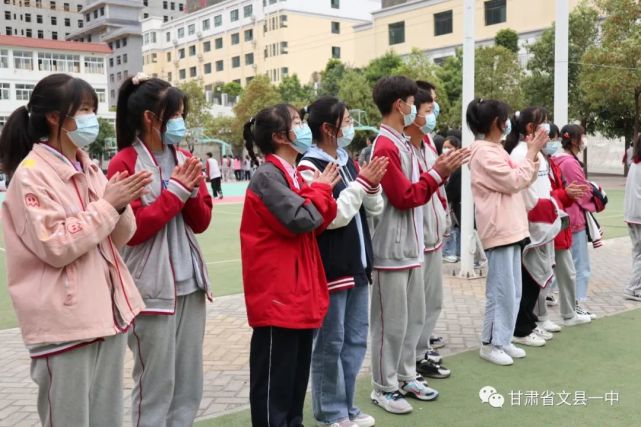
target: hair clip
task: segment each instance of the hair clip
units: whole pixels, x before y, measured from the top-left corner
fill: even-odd
[[[570,137],[568,132],[567,131],[563,133],[563,138],[565,139],[569,139]]]
[[[520,116],[520,111],[516,111],[514,114],[514,116],[517,120]]]
[[[151,79],[152,78],[143,72],[138,72],[132,79],[132,83],[137,86],[141,83],[143,82]]]

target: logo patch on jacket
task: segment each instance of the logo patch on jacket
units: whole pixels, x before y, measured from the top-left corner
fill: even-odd
[[[25,195],[25,204],[29,207],[40,207],[39,200],[36,195],[32,193],[29,193]]]
[[[71,223],[67,224],[67,231],[71,234],[75,234],[81,231],[82,231],[83,228],[81,224],[79,223],[73,222],[75,223]]]

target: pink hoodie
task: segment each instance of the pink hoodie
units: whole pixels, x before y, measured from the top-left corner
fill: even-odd
[[[592,193],[590,192],[583,197],[583,198],[573,202],[570,206],[564,209],[570,218],[570,228],[573,233],[579,232],[585,230],[586,226],[584,211],[596,212],[596,208],[592,199]],[[568,185],[574,182],[581,184],[588,184],[582,167],[578,160],[572,155],[564,153],[553,156],[564,178]]]
[[[517,243],[529,236],[527,212],[520,191],[528,187],[537,175],[538,165],[527,158],[518,164],[511,160],[509,155],[502,145],[487,141],[478,140],[471,147],[471,156],[469,165],[471,172],[472,191],[475,205],[476,225],[483,247],[487,249]]]

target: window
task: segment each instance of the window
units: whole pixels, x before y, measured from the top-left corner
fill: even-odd
[[[94,19],[97,19],[98,15],[98,10],[96,10],[98,9],[94,10],[93,15]]]
[[[211,42],[209,41],[205,41],[207,42],[203,42],[203,52],[207,52],[211,51]]]
[[[171,10],[175,10],[175,2],[171,2],[170,5]]]
[[[70,18],[65,18],[64,20],[64,24],[66,27],[70,27]]]
[[[215,48],[218,49],[222,49],[223,47],[223,40],[222,38],[219,38],[215,39]]]
[[[338,9],[340,8],[340,1],[338,0],[331,0],[331,8]]]
[[[3,49],[1,50],[0,51],[0,68],[9,68],[9,62],[8,51],[7,49]]]
[[[143,0],[143,5],[146,7],[148,7],[148,0]]]
[[[104,11],[105,11],[104,7],[101,7],[100,10],[100,16],[104,16]]]
[[[84,24],[82,20],[78,20],[77,24],[78,28],[83,28],[83,26]]]
[[[16,100],[29,101],[34,85],[28,84],[17,84],[15,85],[16,91]]]
[[[31,38],[32,36],[32,29],[26,29],[26,34],[25,32],[26,37],[27,37]]]
[[[123,63],[126,64],[127,64],[128,60],[128,58],[127,54],[123,54],[122,59],[123,57]],[[152,54],[155,55],[157,54]]]
[[[29,70],[33,70],[33,56],[32,52],[26,51],[13,51],[14,64],[14,68],[19,69]]]
[[[10,92],[10,87],[9,83],[0,83],[0,100],[9,100]]]
[[[251,16],[253,12],[253,7],[251,4],[249,5],[244,6],[243,11],[243,16],[246,18]]]
[[[167,62],[171,62],[171,52],[167,52],[166,55],[166,60]]]
[[[172,72],[168,72],[167,77],[168,75],[167,79],[170,83],[172,80]]]
[[[280,44],[280,54],[287,54],[288,52],[288,42],[286,41],[282,41]]]
[[[169,17],[165,15],[164,17],[163,15],[163,22],[167,22],[169,21]]]
[[[434,20],[435,36],[453,33],[453,19],[452,10],[451,10],[435,14],[434,15]]]
[[[181,49],[180,48],[178,52],[179,54],[179,59],[181,59],[185,58],[185,50],[186,49],[182,48]]]
[[[210,29],[211,21],[208,19],[206,19],[202,21],[202,30],[205,31],[209,30]]]
[[[288,75],[288,67],[282,67],[281,69],[281,73],[282,77],[284,77]]]
[[[115,81],[115,77],[114,74],[110,74],[110,82],[114,83],[113,82]]]
[[[148,13],[144,13],[143,16],[144,19],[146,19],[150,16],[149,15]]]
[[[121,56],[119,56],[121,55],[117,56],[116,61],[117,65],[121,65]]]
[[[181,69],[180,71],[179,69],[179,79],[183,80],[186,79],[186,71],[185,69]]]
[[[31,14],[27,13],[26,15],[25,13],[25,22],[26,22],[30,23],[31,21]]]
[[[166,32],[166,42],[170,42],[171,40],[171,32]]]
[[[9,11],[5,11],[5,20],[10,21],[11,19],[11,12]]]
[[[279,17],[280,21],[280,28],[286,28],[287,26],[288,19],[287,15],[282,15]]]
[[[236,45],[240,43],[240,38],[239,33],[235,33],[231,34],[231,43],[232,45]]]
[[[54,16],[50,18],[51,20],[51,25],[57,25],[57,17]]]
[[[106,101],[106,90],[104,89],[95,89],[98,98],[98,102],[101,103],[105,103]]]
[[[195,34],[195,24],[192,24],[188,25],[188,34],[191,35]]]
[[[222,26],[222,15],[216,15],[214,18],[214,27],[218,27]]]
[[[224,69],[223,60],[219,60],[215,62],[216,70],[218,72],[225,70]]]
[[[37,15],[36,18],[36,22],[40,24],[44,23],[43,22],[43,16],[41,15]]]
[[[12,29],[12,27],[6,27],[5,31],[7,36],[11,36],[13,34]]]
[[[194,45],[190,46],[189,47],[189,56],[195,56],[196,54],[196,46]]]
[[[122,47],[128,46],[127,45],[127,38],[123,38],[122,41]],[[154,31],[152,34],[153,43],[157,42],[156,41],[156,34]]]
[[[163,1],[163,9],[166,10],[168,9],[168,3],[167,1]]]
[[[184,9],[184,7],[182,3],[178,4],[178,7],[179,11],[183,11]]]
[[[331,30],[332,34],[340,34],[340,22],[331,22]]]
[[[91,17],[90,13],[86,13],[88,14],[85,14],[85,20],[88,22],[90,22],[90,15]]]
[[[239,13],[238,9],[233,9],[235,10],[230,11],[230,20],[231,22],[235,22],[239,20]]]
[[[116,49],[120,48],[120,40],[116,40],[115,45]]]
[[[244,41],[247,42],[252,41],[253,39],[253,29],[249,29],[244,31]]]
[[[336,47],[334,46],[331,51],[332,53],[332,58],[339,59],[340,59],[341,55],[341,49],[340,47]]]
[[[404,21],[400,22],[394,23],[388,25],[389,41],[389,45],[401,44],[405,42],[405,22]]]
[[[190,67],[189,71],[190,77],[196,77],[197,75],[197,67],[193,66],[194,67]]]
[[[102,74],[105,72],[104,67],[104,62],[102,58],[96,57],[85,57],[84,60],[85,73]]]
[[[182,28],[178,28],[177,33],[177,35],[179,39],[184,37],[185,33],[185,29],[181,27]]]
[[[496,24],[506,22],[506,0],[492,0],[490,1],[485,1],[484,5],[485,9],[485,25],[487,26]]]
[[[240,66],[240,56],[234,56],[236,57],[232,57],[232,68],[239,68]]]
[[[50,1],[50,8],[51,10],[55,10],[56,8],[56,2],[54,1]]]
[[[44,37],[44,31],[42,30],[38,30],[38,37],[39,39],[43,39]]]
[[[114,66],[114,62],[113,58],[109,58],[109,63],[110,67],[113,67]]]
[[[249,54],[245,54],[245,64],[248,65],[253,65],[254,63],[254,54],[252,53],[247,53]]]
[[[212,70],[212,65],[211,63],[207,63],[205,64],[204,65],[204,74],[211,74]]]

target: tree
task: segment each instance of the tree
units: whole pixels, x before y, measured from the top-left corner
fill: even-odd
[[[231,143],[235,140],[235,136],[233,131],[235,118],[227,116],[217,116],[219,117],[214,117],[210,125],[206,130],[206,135],[215,138]]]
[[[497,46],[501,46],[517,54],[519,50],[518,41],[519,38],[517,32],[509,28],[501,30],[496,34],[495,39],[495,43]]]
[[[325,70],[321,72],[320,87],[319,85],[318,95],[322,95],[337,96],[340,89],[340,82],[348,68],[337,59],[330,59],[326,65]]]
[[[88,146],[87,150],[91,158],[97,158],[101,163],[108,151],[108,141],[111,139],[115,141],[116,135],[114,125],[107,119],[100,117],[98,118],[99,128],[99,132],[95,141]]]
[[[374,59],[370,61],[363,71],[366,78],[372,87],[373,87],[380,78],[394,74],[394,71],[398,69],[402,64],[402,58],[391,50],[382,56]]]
[[[188,113],[186,119],[186,124],[187,128],[207,128],[210,124],[212,120],[212,116],[209,110],[212,104],[208,102],[206,98],[203,83],[199,80],[191,80],[180,85],[179,89],[187,95],[188,99]]]
[[[296,73],[292,75],[283,77],[278,88],[283,102],[291,103],[298,107],[302,107],[313,101],[314,95],[312,86],[310,85],[302,86]]]
[[[521,82],[523,78],[523,71],[520,66],[517,54],[501,46],[491,46],[476,49],[475,74],[475,88],[476,96],[481,98],[502,100],[510,105],[513,109],[521,109],[523,102],[521,87]]]
[[[244,124],[253,116],[265,107],[274,105],[282,101],[280,94],[276,87],[272,85],[270,79],[265,75],[258,75],[247,85],[233,109],[236,116],[232,126],[232,135],[231,142],[238,147],[242,146],[242,132]]]
[[[444,125],[450,128],[456,129],[461,127],[462,120],[461,116],[462,108],[462,69],[463,65],[462,58],[462,49],[457,49],[455,55],[447,58],[437,70],[437,75],[442,83],[438,89],[441,100],[445,96],[448,101],[449,107],[442,110],[439,120],[439,125]]]
[[[242,92],[242,87],[240,83],[232,81],[223,85],[221,91],[231,97],[235,97],[239,96]]]
[[[361,124],[368,125],[366,124],[377,123],[380,119],[380,115],[372,97],[372,90],[368,82],[363,73],[353,70],[348,70],[341,81],[338,97],[352,109],[363,110],[366,114],[367,118],[367,122]]]

